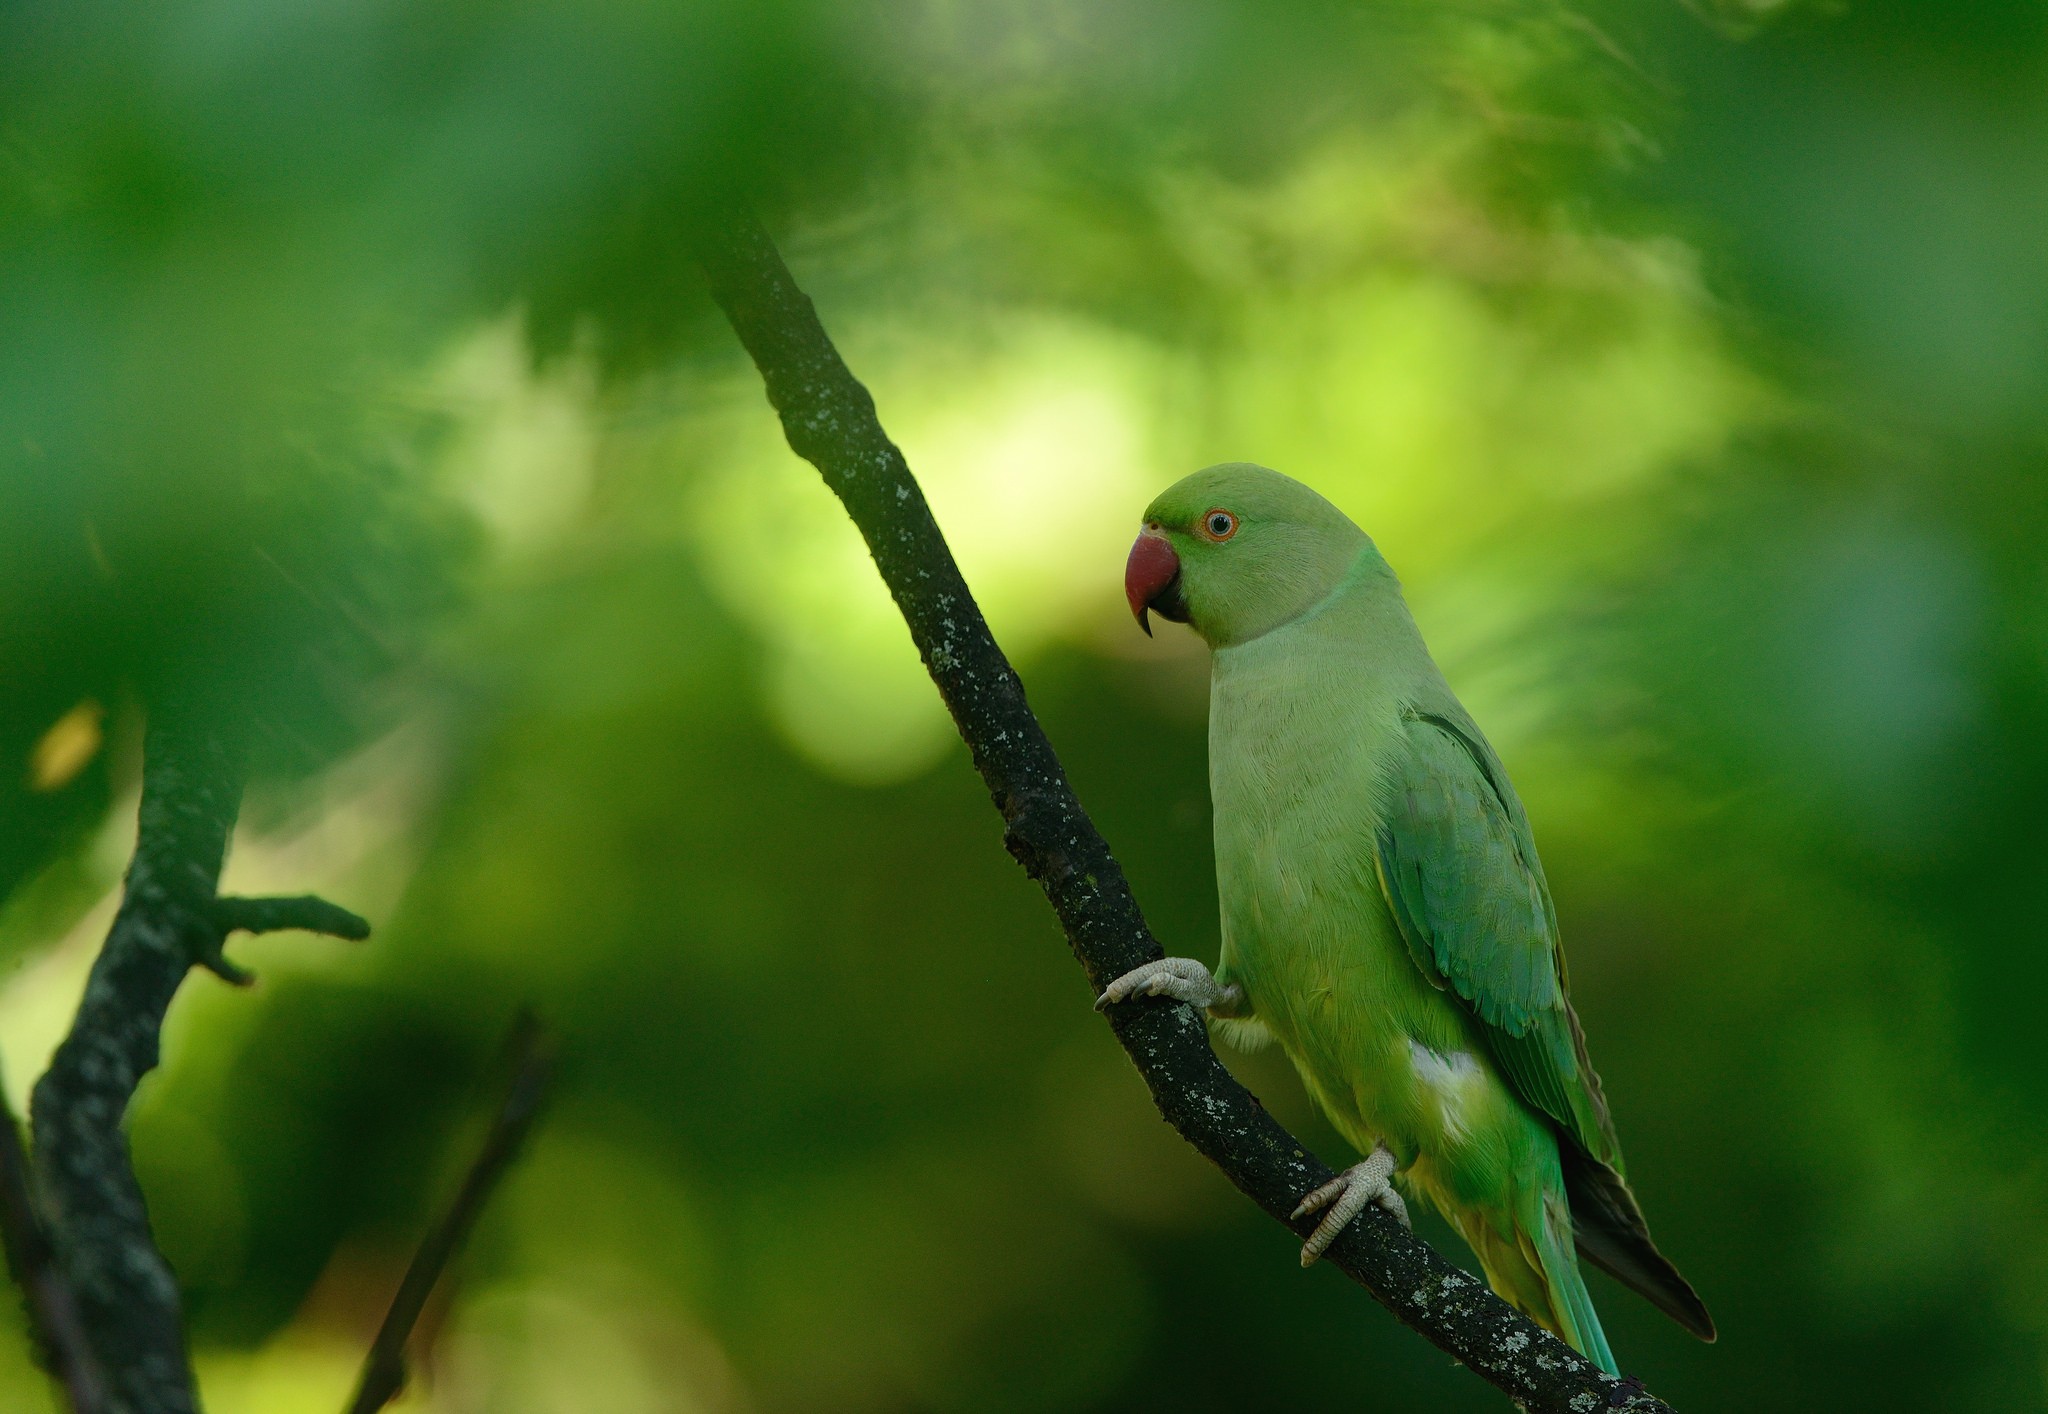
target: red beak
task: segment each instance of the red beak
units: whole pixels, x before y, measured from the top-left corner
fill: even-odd
[[[1126,566],[1126,589],[1128,602],[1141,630],[1151,636],[1147,609],[1159,607],[1163,617],[1184,621],[1184,611],[1180,611],[1175,591],[1180,570],[1180,562],[1170,543],[1162,536],[1148,529],[1140,534],[1132,547]]]

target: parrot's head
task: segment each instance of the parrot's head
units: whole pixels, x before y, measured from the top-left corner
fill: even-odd
[[[1172,485],[1151,503],[1127,563],[1126,586],[1130,606],[1140,625],[1149,634],[1148,611],[1188,624],[1216,649],[1247,641],[1289,622],[1329,596],[1341,584],[1370,541],[1348,517],[1312,489],[1275,471],[1250,463],[1224,463],[1197,472]]]

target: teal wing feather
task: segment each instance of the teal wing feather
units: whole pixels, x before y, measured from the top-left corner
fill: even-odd
[[[1407,746],[1390,761],[1383,821],[1376,842],[1376,864],[1384,894],[1414,961],[1435,984],[1453,991],[1482,1022],[1495,1060],[1524,1101],[1551,1119],[1593,1157],[1621,1173],[1621,1155],[1598,1079],[1586,1057],[1582,1035],[1571,1008],[1555,915],[1525,813],[1496,757],[1463,713],[1410,710],[1405,721]]]
[[[1405,743],[1389,759],[1374,861],[1384,897],[1414,962],[1433,983],[1456,994],[1482,1023],[1492,1057],[1522,1100],[1556,1124],[1578,1250],[1704,1339],[1714,1339],[1714,1324],[1693,1289],[1655,1247],[1629,1186],[1608,1108],[1573,1011],[1555,913],[1525,811],[1496,755],[1462,709],[1451,703],[1404,712]]]

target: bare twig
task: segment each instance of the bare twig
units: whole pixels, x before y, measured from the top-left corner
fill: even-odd
[[[1095,990],[1131,968],[1162,955],[1116,862],[1079,803],[1009,664],[993,639],[905,460],[880,425],[871,396],[847,368],[764,230],[749,213],[733,208],[713,211],[696,234],[696,250],[714,296],[759,370],[792,449],[814,465],[854,519],[1006,823],[1005,844],[1046,894]],[[1610,1378],[1382,1213],[1369,1209],[1341,1235],[1328,1257],[1410,1326],[1530,1410],[1562,1414],[1619,1408],[1647,1414],[1669,1408],[1633,1382]],[[1300,1197],[1334,1176],[1219,1063],[1202,1020],[1186,1006],[1157,1000],[1110,1009],[1109,1020],[1167,1121],[1263,1208],[1305,1238],[1316,1219],[1289,1220]]]
[[[255,975],[224,957],[226,937],[237,931],[260,933],[297,929],[357,941],[367,938],[370,930],[367,921],[350,911],[313,896],[282,897],[216,897],[204,912],[209,925],[205,943],[194,961],[235,986],[249,986],[255,981]]]
[[[8,1270],[23,1292],[41,1360],[63,1388],[73,1414],[101,1414],[105,1407],[102,1377],[82,1324],[75,1299],[61,1271],[33,1198],[27,1156],[14,1111],[0,1096],[0,1242],[4,1242]]]
[[[259,933],[297,929],[354,940],[367,938],[370,930],[367,921],[350,911],[314,896],[284,897],[222,897],[214,900],[214,919],[224,934],[236,931]]]
[[[538,1115],[554,1065],[539,1024],[529,1012],[516,1020],[508,1048],[514,1059],[512,1082],[480,1149],[450,1205],[423,1240],[406,1273],[367,1356],[348,1414],[376,1414],[401,1392],[408,1378],[405,1347],[440,1277],[459,1250],[495,1188],[521,1148]]]
[[[148,726],[137,840],[122,903],[90,976],[72,1028],[32,1095],[33,1185],[61,1271],[102,1374],[107,1414],[191,1414],[197,1406],[185,1345],[178,1285],[154,1242],[122,1126],[127,1107],[141,1078],[157,1064],[163,1018],[186,974],[196,962],[238,983],[249,978],[221,955],[226,932],[215,890],[242,794],[244,772],[238,719],[159,705]],[[338,931],[357,936],[362,920],[334,911],[353,922]]]

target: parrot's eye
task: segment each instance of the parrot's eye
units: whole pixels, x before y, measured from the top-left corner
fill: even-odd
[[[1202,518],[1201,529],[1206,538],[1213,542],[1220,543],[1231,538],[1238,531],[1238,522],[1235,516],[1223,509],[1217,508],[1207,511]]]

